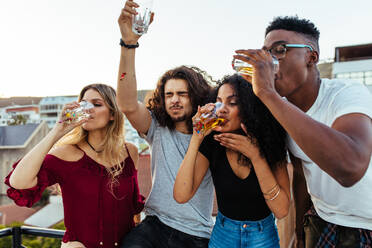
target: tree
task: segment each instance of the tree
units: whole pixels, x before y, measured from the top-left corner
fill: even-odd
[[[6,236],[8,237],[4,237],[0,238],[0,247],[5,248],[9,247],[10,248],[12,245],[12,240],[11,236]],[[3,229],[7,227],[3,225],[0,225],[0,229]]]
[[[14,115],[16,116],[12,116],[12,120],[8,122],[8,125],[12,126],[13,125],[25,125],[27,123],[28,119],[29,118],[27,118],[23,115]]]

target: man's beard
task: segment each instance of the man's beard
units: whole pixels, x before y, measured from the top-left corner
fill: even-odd
[[[177,117],[173,117],[171,116],[172,121],[175,122],[180,122],[185,121],[190,117],[185,114],[184,115]]]

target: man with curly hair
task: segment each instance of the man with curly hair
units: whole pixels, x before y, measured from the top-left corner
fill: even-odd
[[[117,88],[117,97],[119,106],[125,114],[132,125],[139,133],[144,135],[151,148],[152,189],[145,205],[146,218],[126,236],[121,246],[126,248],[143,247],[169,247],[173,248],[192,247],[207,247],[213,224],[211,216],[213,205],[213,183],[209,172],[203,181],[200,188],[191,201],[185,204],[178,204],[173,197],[173,187],[178,169],[187,150],[192,134],[192,117],[196,112],[199,105],[203,105],[209,94],[211,87],[205,77],[205,73],[195,67],[181,66],[168,71],[160,77],[156,88],[152,96],[149,100],[147,106],[137,101],[137,91],[135,69],[135,47],[140,36],[133,33],[131,27],[132,15],[136,14],[134,8],[139,6],[132,1],[127,1],[118,20],[122,36],[121,47],[121,55]]]
[[[372,170],[371,154],[372,150],[372,97],[367,88],[361,84],[348,82],[340,79],[321,79],[317,65],[319,58],[319,31],[311,21],[294,17],[279,17],[274,19],[266,29],[264,45],[262,49],[238,50],[234,57],[245,61],[253,65],[254,69],[252,84],[254,92],[268,108],[290,136],[288,144],[292,163],[295,167],[293,189],[296,206],[296,230],[298,247],[302,247],[303,231],[305,231],[304,239],[306,247],[371,247],[372,241]],[[272,59],[274,55],[279,61],[279,71],[275,74]],[[308,191],[311,199],[305,197]],[[301,220],[305,220],[303,230]]]

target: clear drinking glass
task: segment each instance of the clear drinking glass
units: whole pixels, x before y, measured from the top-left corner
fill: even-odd
[[[204,133],[213,128],[216,126],[220,125],[226,120],[217,116],[217,111],[221,108],[223,107],[223,103],[219,102],[216,102],[214,108],[211,112],[207,113],[203,113],[200,117],[195,120],[193,124],[194,128],[197,132],[197,133],[201,132]]]
[[[253,69],[252,65],[246,62],[239,59],[235,59],[235,57],[232,62],[232,66],[234,70],[240,74],[247,75],[252,77],[253,75]],[[274,65],[274,70],[275,74],[278,70],[279,68],[279,62],[273,55],[272,57],[272,61]]]
[[[146,33],[148,29],[150,22],[153,0],[135,0],[135,1],[139,6],[136,10],[138,14],[133,16],[132,31],[138,35],[142,35]]]
[[[63,115],[62,117],[62,121],[60,122],[66,122],[70,123],[74,122],[78,122],[84,118],[88,118],[90,117],[89,110],[95,107],[94,106],[92,103],[91,103],[87,101],[82,101],[80,102],[79,103],[79,107],[77,107],[73,109],[67,109]]]

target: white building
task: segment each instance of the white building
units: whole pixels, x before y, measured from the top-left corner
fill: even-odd
[[[337,47],[335,49],[335,60],[333,64],[332,73],[333,78],[343,78],[352,79],[366,85],[368,89],[372,92],[372,42],[371,44],[355,45],[351,46]]]
[[[9,98],[0,98],[0,126],[4,126],[8,125],[8,123],[13,121],[12,117],[16,115],[24,115],[28,120],[26,124],[35,123],[40,123],[38,112],[39,106],[38,104],[42,97],[11,97]]]
[[[52,128],[57,121],[60,114],[65,104],[70,102],[77,101],[78,97],[76,96],[53,96],[51,97],[45,97],[41,100],[39,104],[40,114],[40,119],[44,121],[48,124],[49,128]]]
[[[27,120],[25,124],[35,124],[40,123],[39,106],[35,104],[31,104],[33,105],[14,105],[3,108],[3,111],[1,116],[0,125],[6,125],[11,122],[15,120],[13,119],[20,115],[24,117]]]
[[[10,116],[6,111],[5,108],[0,108],[0,126],[6,126],[9,121],[11,121]]]

